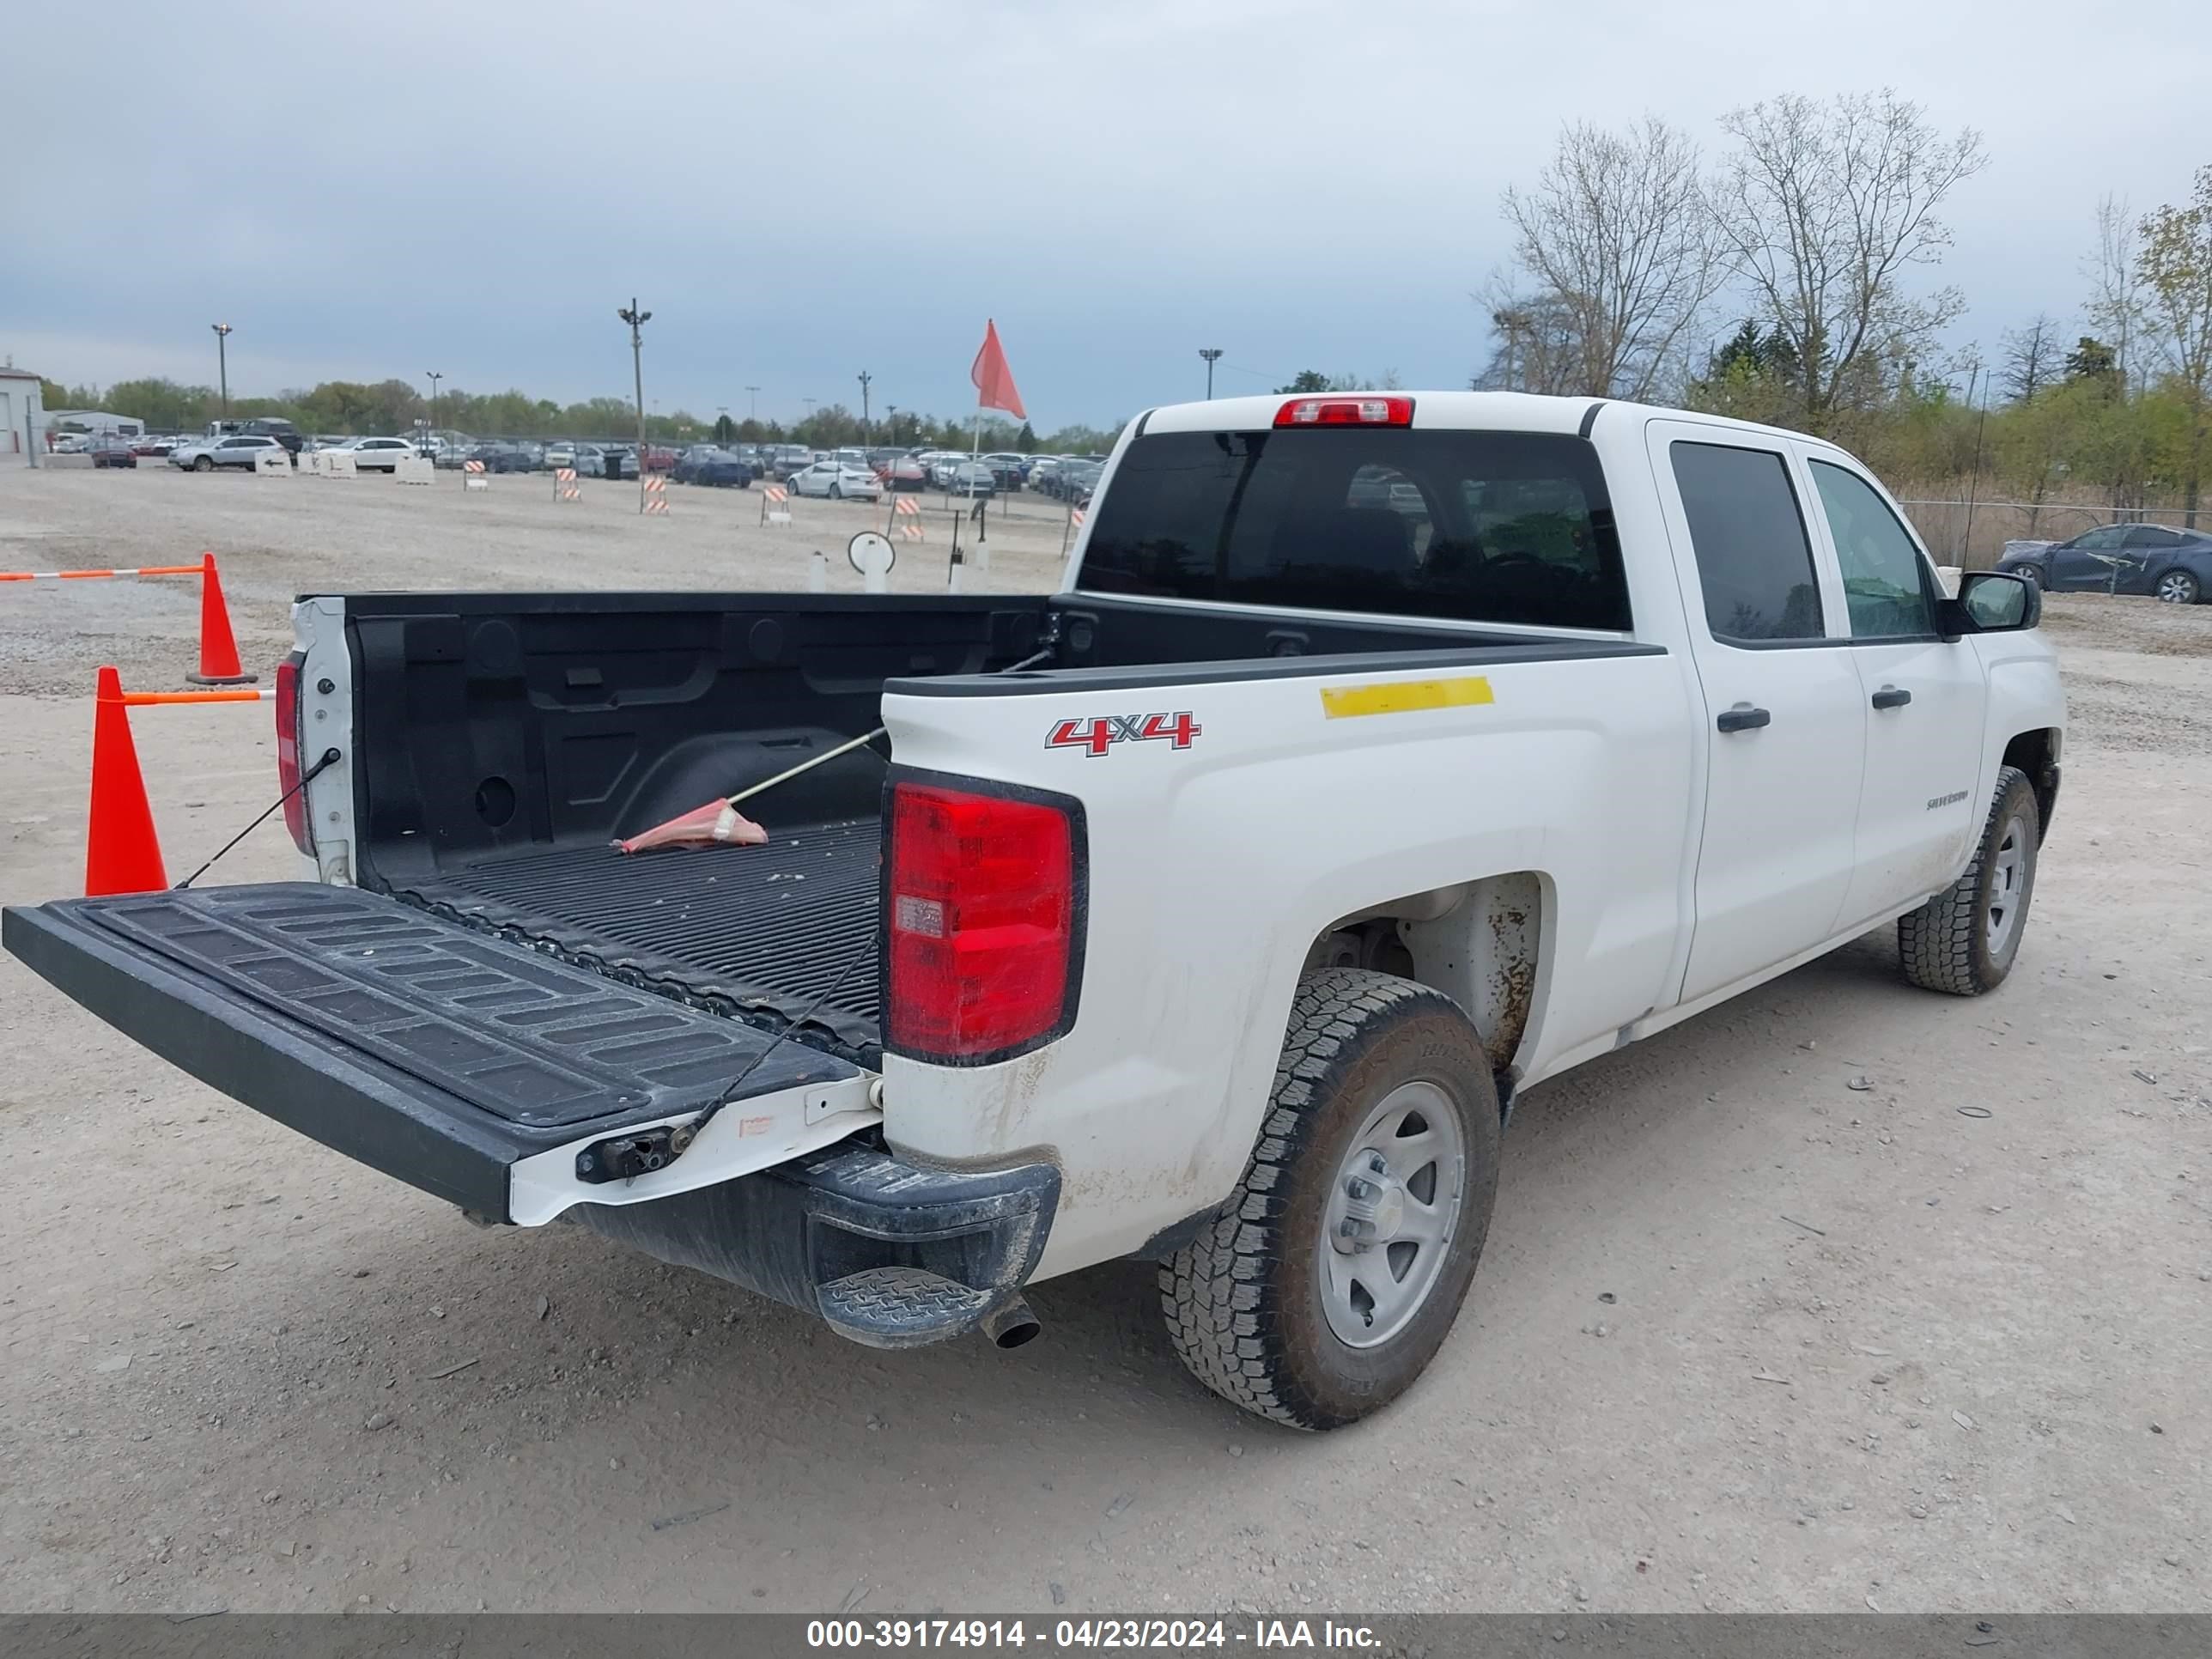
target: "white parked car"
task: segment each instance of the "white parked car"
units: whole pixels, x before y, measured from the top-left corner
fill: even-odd
[[[1206,1386],[1250,1412],[1309,1430],[1353,1423],[1414,1384],[1475,1284],[1516,1093],[1650,1037],[1890,924],[1906,982],[1963,998],[2000,991],[2023,947],[2066,713],[2028,578],[1965,574],[1954,598],[1907,519],[1854,458],[1820,439],[1738,422],[1607,400],[1468,392],[1233,398],[1148,410],[1124,430],[1056,593],[849,599],[799,594],[321,593],[294,609],[296,649],[278,673],[279,782],[303,792],[290,826],[322,882],[61,899],[5,916],[6,948],[101,1018],[268,1116],[469,1212],[535,1229],[562,1217],[627,1246],[771,1295],[857,1341],[896,1348],[979,1332],[1012,1347],[1037,1334],[1024,1285],[1120,1259],[1154,1264],[1170,1343]],[[701,794],[771,782],[726,843],[617,857],[609,841],[696,819]],[[528,637],[532,685],[607,688],[575,697],[483,696],[472,678],[480,641]],[[1714,1289],[1651,1273],[1638,1311],[1661,1332],[1688,1331]],[[495,792],[455,759],[599,752],[620,696],[617,766],[502,765]],[[1692,1207],[1740,1170],[1680,1159],[1662,1178]],[[1798,1155],[1804,1126],[1751,1121],[1781,1163]],[[785,786],[772,775],[887,738],[888,755],[848,756]],[[1612,1066],[1608,1088],[1631,1106],[1656,1069]],[[1954,1021],[2019,1043],[1999,1010]],[[304,778],[299,763],[328,745],[349,758]],[[191,1150],[165,1142],[159,1156],[187,1182]],[[425,673],[416,632],[455,659]],[[774,665],[771,696],[732,656]],[[102,1221],[81,1214],[72,1242],[90,1248]],[[595,1310],[600,1322],[652,1316],[632,1304]]]
[[[872,501],[879,500],[883,485],[873,471],[862,464],[821,461],[792,475],[789,483],[793,492],[800,495],[836,499],[856,498]]]
[[[356,471],[380,471],[394,473],[398,461],[417,455],[420,452],[412,441],[392,437],[358,437],[335,447],[354,457]]]
[[[564,465],[573,466],[580,477],[605,477],[605,453],[599,447],[578,443],[571,447],[571,459],[565,462],[554,462],[549,451],[549,463],[556,466]]]
[[[283,451],[284,447],[275,437],[233,434],[173,448],[167,458],[169,465],[205,473],[225,466],[251,470],[256,466],[258,456],[271,450]]]

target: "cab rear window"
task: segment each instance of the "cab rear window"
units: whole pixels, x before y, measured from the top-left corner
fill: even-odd
[[[1097,507],[1078,585],[1097,592],[1517,624],[1628,630],[1631,620],[1620,553],[1596,453],[1584,440],[1559,434],[1337,427],[1332,429],[1148,434],[1132,442]]]

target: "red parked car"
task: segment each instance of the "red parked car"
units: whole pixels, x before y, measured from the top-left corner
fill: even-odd
[[[659,445],[649,444],[644,447],[641,462],[646,471],[667,472],[673,471],[678,458],[678,453],[674,448]]]

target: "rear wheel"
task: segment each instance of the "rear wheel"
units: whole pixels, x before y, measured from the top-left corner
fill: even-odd
[[[2159,578],[2154,588],[2155,597],[2162,602],[2180,605],[2193,605],[2198,602],[2201,593],[2200,586],[2196,577],[2187,570],[2175,569],[2167,572]]]
[[[1979,995],[2002,985],[2016,957],[2032,899],[2039,839],[2039,810],[2028,777],[2016,767],[2001,770],[1998,786],[1975,856],[1952,886],[1898,921],[1899,954],[1906,977],[1921,988],[1956,995]]]
[[[1163,1307],[1177,1353],[1200,1382],[1246,1410],[1306,1430],[1342,1427],[1387,1405],[1416,1381],[1448,1335],[1470,1285],[1488,1229],[1496,1182],[1500,1115],[1487,1059],[1474,1028],[1448,997],[1401,978],[1362,969],[1337,968],[1310,975],[1300,985],[1269,1107],[1244,1175],[1222,1210],[1160,1273]]]
[[[842,492],[840,485],[833,483],[828,491],[828,498],[833,500],[842,500]]]

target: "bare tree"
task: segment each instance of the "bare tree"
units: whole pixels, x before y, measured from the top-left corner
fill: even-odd
[[[1649,115],[1623,133],[1579,122],[1564,128],[1553,155],[1531,190],[1506,189],[1500,210],[1515,233],[1514,258],[1534,295],[1559,314],[1572,343],[1564,392],[1642,399],[1652,396],[1680,365],[1680,348],[1716,285],[1719,266],[1695,143],[1656,116]]]
[[[1569,312],[1553,295],[1521,295],[1501,276],[1494,276],[1477,302],[1486,307],[1496,343],[1489,362],[1469,382],[1474,390],[1523,392],[1564,396],[1577,390],[1583,354]]]
[[[2039,313],[2023,327],[2005,331],[2001,337],[2005,359],[2001,378],[2008,399],[2016,404],[2030,403],[2040,392],[2059,381],[2062,376],[2063,352],[2059,341],[2057,325],[2045,313]]]
[[[1802,419],[1809,430],[1824,430],[1838,409],[1856,406],[1880,383],[1879,359],[1925,358],[1933,339],[1964,304],[1953,289],[1909,298],[1901,287],[1909,267],[1938,264],[1952,239],[1935,212],[1952,190],[1986,164],[1979,135],[1965,128],[1947,138],[1929,122],[1922,107],[1886,91],[1841,95],[1826,104],[1789,94],[1727,114],[1722,125],[1737,143],[1711,189],[1725,258],[1802,363]]]
[[[2189,416],[2182,471],[2185,527],[2197,526],[2208,435],[2212,422],[2212,165],[2197,169],[2186,206],[2160,206],[2142,221],[2137,265],[2144,304],[2143,343],[2152,361],[2168,376]]]
[[[2115,367],[2123,387],[2130,386],[2136,365],[2134,359],[2135,344],[2144,319],[2144,302],[2138,258],[2140,224],[2125,198],[2107,194],[2100,198],[2096,212],[2097,246],[2087,268],[2092,290],[2085,313],[2097,335],[2112,349]]]

